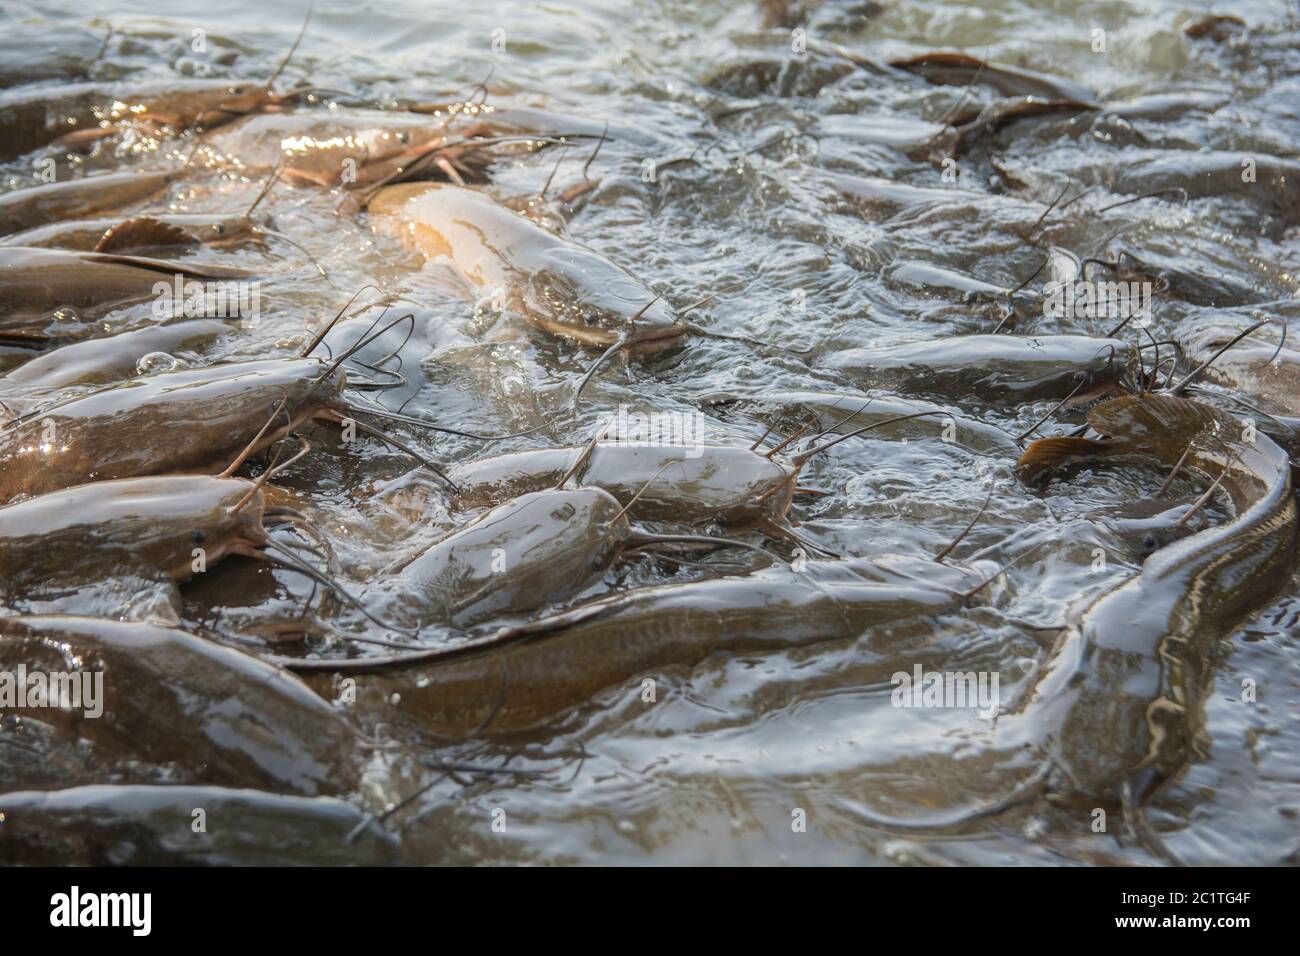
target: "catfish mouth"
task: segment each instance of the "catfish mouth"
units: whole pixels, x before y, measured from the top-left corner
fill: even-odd
[[[213,567],[232,555],[241,555],[253,558],[259,557],[255,545],[241,536],[237,535],[227,539],[222,539],[210,545],[194,545],[205,549],[204,558],[205,569]],[[191,558],[186,558],[167,571],[172,580],[179,582],[189,581],[196,575]]]
[[[241,488],[224,499],[220,510],[233,509],[229,515],[219,515],[203,535],[192,539],[192,547],[204,549],[205,570],[210,569],[229,557],[240,556],[255,560],[266,560],[265,548],[271,543],[264,524],[266,502],[262,495],[265,486],[251,480],[235,479],[241,483]],[[187,581],[196,576],[189,556],[167,571],[174,581]]]
[[[677,347],[687,331],[685,327],[674,325],[656,330],[647,337],[633,340],[625,350],[634,357],[646,357],[659,354]]]

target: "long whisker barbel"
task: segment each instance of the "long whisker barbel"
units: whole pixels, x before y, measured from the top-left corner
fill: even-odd
[[[418,629],[401,627],[385,621],[374,614],[356,597],[331,578],[305,562],[283,545],[270,540],[262,549],[271,553],[277,561],[284,561],[289,565],[288,570],[294,570],[301,573],[324,586],[358,610],[366,619],[386,630],[390,630],[411,637],[418,635]],[[365,639],[348,635],[348,639],[385,646],[409,649],[409,645],[397,645],[390,642],[381,642],[377,639]]]

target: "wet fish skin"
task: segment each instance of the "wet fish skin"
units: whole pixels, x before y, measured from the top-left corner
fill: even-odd
[[[420,251],[428,259],[448,258],[476,295],[498,295],[502,308],[521,316],[531,327],[593,347],[606,348],[627,337],[629,353],[647,356],[676,346],[687,331],[667,304],[629,272],[601,254],[548,231],[474,190],[434,184],[406,184],[383,188],[368,206],[376,229],[393,234]],[[644,309],[633,328],[629,320]]]
[[[881,177],[858,176],[827,170],[817,170],[818,177],[846,198],[876,208],[881,208],[891,212],[897,209],[909,209],[923,205],[943,205],[959,203],[971,204],[992,201],[996,202],[1003,198],[994,195],[951,187],[944,188],[916,186]]]
[[[639,494],[629,514],[636,519],[699,523],[717,521],[737,527],[784,517],[793,495],[795,468],[742,447],[720,446],[639,447],[633,444],[597,443],[588,460],[572,478],[577,484],[604,489],[625,505]],[[449,474],[461,489],[460,502],[465,505],[480,505],[553,486],[578,460],[585,448],[561,448],[505,454],[453,467]]]
[[[855,65],[848,60],[822,55],[813,50],[807,50],[803,54],[787,56],[763,55],[755,53],[733,58],[712,69],[703,81],[705,86],[727,96],[742,97],[775,96],[779,97],[814,96],[822,89],[854,73]]]
[[[1120,800],[1120,788],[1128,783],[1142,797],[1181,772],[1190,757],[1203,720],[1204,681],[1218,650],[1218,642],[1251,611],[1265,604],[1288,579],[1295,559],[1297,514],[1287,454],[1261,433],[1244,442],[1240,422],[1200,402],[1160,394],[1122,397],[1095,407],[1088,417],[1093,430],[1110,437],[1094,443],[1093,455],[1154,457],[1170,468],[1192,444],[1186,466],[1213,480],[1223,473],[1222,486],[1235,506],[1235,519],[1178,541],[1148,556],[1139,573],[1080,611],[1051,653],[1031,694],[998,722],[1000,746],[1016,750],[1027,746],[1049,759],[1057,775],[1056,791],[1064,798]]]
[[[838,137],[858,144],[890,148],[919,161],[924,161],[931,156],[953,146],[957,137],[949,126],[906,117],[885,115],[831,114],[820,118],[813,128],[814,133],[821,138]]]
[[[120,308],[160,298],[160,285],[172,290],[179,283],[253,279],[259,274],[247,270],[205,263],[162,260],[129,255],[20,247],[0,247],[0,338],[44,345],[61,325],[98,318]]]
[[[1116,384],[1129,363],[1133,349],[1121,340],[1072,335],[1015,336],[1002,334],[959,336],[895,346],[850,349],[830,354],[823,363],[865,387],[882,387],[914,393],[1027,401],[1066,397],[1077,388],[1079,397]]]
[[[447,654],[443,661],[413,666],[397,677],[359,678],[359,689],[384,694],[399,693],[403,710],[428,728],[447,733],[511,733],[543,725],[609,688],[670,668],[692,667],[715,653],[760,653],[826,640],[857,637],[870,627],[932,614],[963,604],[963,594],[982,583],[993,564],[966,568],[915,557],[898,556],[840,561],[809,561],[801,571],[778,565],[749,575],[643,588],[605,598],[517,628],[500,630],[483,641]],[[329,662],[288,663],[291,668],[328,671]]]
[[[0,660],[8,671],[25,662],[29,672],[102,672],[102,717],[84,718],[82,712],[53,708],[34,716],[53,724],[62,732],[90,741],[105,762],[137,760],[172,768],[187,782],[239,786],[257,786],[309,795],[349,792],[358,778],[351,753],[358,736],[340,713],[295,677],[238,650],[215,644],[179,629],[149,623],[68,616],[0,617]]]
[[[151,134],[185,131],[199,125],[210,130],[247,114],[264,109],[273,109],[293,98],[294,94],[274,95],[264,83],[223,79],[214,80],[177,78],[150,84],[107,84],[90,82],[9,90],[0,93],[0,162],[7,162],[23,154],[61,142],[75,144],[79,137],[101,138],[113,134],[118,125],[133,125]]]
[[[0,794],[0,810],[7,822],[0,830],[0,857],[14,864],[54,866],[79,865],[346,865],[393,863],[397,856],[397,841],[353,804],[331,797],[304,797],[211,786],[127,786],[93,785],[46,791],[19,791]],[[194,831],[195,809],[206,811],[207,832]],[[356,840],[346,839],[360,827]]]
[[[179,177],[179,172],[132,171],[102,174],[23,188],[0,194],[0,235],[8,235],[67,220],[83,218],[115,210],[156,196]]]
[[[195,548],[201,549],[205,567],[265,542],[262,520],[265,499],[254,483],[244,479],[173,475],[92,482],[39,495],[0,507],[0,595],[10,601],[95,582],[111,574],[137,573],[186,581],[194,572]],[[234,508],[249,497],[240,510]]]
[[[171,227],[194,242],[214,248],[227,248],[250,244],[258,244],[262,241],[258,230],[265,226],[265,222],[240,215],[148,213],[126,219],[115,217],[58,221],[8,236],[0,241],[0,246],[19,246],[91,252],[124,224],[149,219]]]
[[[409,608],[421,627],[440,622],[465,627],[492,619],[533,611],[544,605],[565,600],[601,578],[627,544],[632,531],[617,499],[597,487],[530,492],[489,510],[390,572],[394,577],[383,585],[411,597]]]
[[[874,430],[873,436],[884,439],[900,435],[911,437],[942,436],[951,421],[957,443],[977,451],[1001,455],[1019,454],[1019,447],[1012,436],[998,428],[969,417],[954,409],[915,399],[901,400],[889,394],[804,391],[798,390],[773,390],[758,392],[720,391],[699,395],[700,402],[711,405],[741,402],[815,413],[821,428],[834,428],[835,432],[843,434],[884,420],[921,412],[933,412],[932,416],[893,423]]]
[[[1190,198],[1222,197],[1243,200],[1290,223],[1300,219],[1300,161],[1259,153],[1205,150],[1196,152],[1148,149],[1126,151],[1123,160],[1095,166],[1086,166],[1073,171],[1083,182],[1106,185],[1112,192],[1137,196],[1161,190],[1184,190]],[[1254,165],[1254,180],[1244,180],[1247,159]],[[1179,197],[1175,194],[1166,198],[1176,202]]]
[[[1194,90],[1177,90],[1171,92],[1150,94],[1125,101],[1105,103],[1101,109],[1101,116],[1114,116],[1129,120],[1168,120],[1193,111],[1212,113],[1230,101],[1231,97],[1225,92]]]
[[[1300,417],[1300,350],[1248,337],[1237,343],[1217,357],[1202,374],[1206,380],[1236,390],[1266,411],[1289,417]],[[1239,334],[1259,320],[1239,313],[1212,311],[1181,324],[1173,335],[1190,369],[1200,367]]]
[[[146,327],[111,336],[72,343],[34,358],[0,378],[0,393],[9,404],[31,404],[32,394],[47,395],[49,390],[81,386],[106,385],[122,381],[136,374],[141,358],[152,353],[190,350],[210,344],[230,334],[233,326],[227,321],[196,319]]]
[[[246,174],[263,175],[280,168],[282,181],[294,186],[356,189],[381,183],[435,151],[450,161],[488,156],[488,146],[454,145],[467,137],[497,135],[500,131],[483,123],[450,125],[421,116],[391,111],[368,110],[344,115],[311,111],[256,113],[232,123],[203,138],[207,145]]]
[[[257,444],[264,448],[339,400],[347,381],[342,369],[325,376],[328,365],[313,358],[242,362],[144,376],[44,407],[24,420],[0,426],[0,503],[96,481],[160,474],[221,472],[252,441],[274,415],[282,416]]]
[[[922,76],[931,83],[964,86],[974,81],[990,87],[1007,97],[1024,96],[1036,96],[1051,100],[1070,100],[1085,104],[1095,103],[1096,97],[1093,91],[1078,83],[1064,78],[1013,66],[986,61],[961,53],[938,51],[903,59],[891,61],[890,66]]]

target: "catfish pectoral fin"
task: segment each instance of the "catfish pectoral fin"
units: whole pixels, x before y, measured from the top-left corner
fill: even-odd
[[[1055,437],[1036,440],[1029,445],[1016,463],[1016,471],[1024,482],[1032,483],[1045,473],[1066,463],[1089,459],[1105,453],[1111,448],[1109,443],[1085,438],[1065,437]]]
[[[178,227],[147,216],[126,220],[106,231],[92,251],[96,253],[107,253],[134,248],[194,244],[199,242],[193,235]]]

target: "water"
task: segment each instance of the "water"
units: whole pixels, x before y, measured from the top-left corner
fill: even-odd
[[[1070,78],[1110,103],[1173,90],[1222,94],[1223,107],[1155,119],[1045,117],[1014,124],[958,155],[955,185],[940,165],[908,158],[880,135],[958,108],[962,89],[858,69],[837,78],[785,28],[765,28],[756,4],[681,3],[320,5],[287,75],[370,102],[446,99],[488,81],[492,97],[611,127],[614,136],[591,166],[601,185],[568,224],[568,235],[621,263],[678,307],[719,292],[694,321],[776,344],[769,350],[703,337],[669,357],[599,375],[576,422],[564,411],[591,354],[488,318],[410,254],[321,190],[277,188],[262,208],[329,273],[331,289],[294,248],[202,255],[275,273],[264,284],[261,322],[192,363],[288,354],[367,281],[404,289],[423,306],[421,331],[402,355],[411,388],[383,399],[407,413],[486,433],[520,431],[554,418],[562,424],[509,445],[518,449],[584,441],[600,416],[621,403],[645,411],[692,410],[706,392],[762,389],[847,390],[821,359],[834,350],[992,331],[1002,317],[995,303],[898,279],[900,263],[925,262],[1012,289],[1036,271],[1048,246],[1101,257],[1120,228],[1129,248],[1173,256],[1275,301],[1297,292],[1295,221],[1234,200],[1146,201],[1107,211],[1110,183],[1140,149],[1213,149],[1295,156],[1300,145],[1294,19],[1269,42],[1241,45],[1186,40],[1180,30],[1210,9],[1176,3],[826,4],[805,27],[812,44],[835,43],[881,62],[945,48]],[[1016,481],[1013,457],[928,438],[903,442],[864,435],[813,461],[802,482],[832,493],[796,504],[804,532],[847,554],[936,554],[966,526],[992,488],[988,509],[955,554],[962,559],[1009,541],[1051,541],[988,588],[987,606],[778,653],[714,657],[656,675],[652,704],[638,675],[542,730],[504,740],[434,741],[390,694],[363,693],[352,715],[378,742],[354,801],[376,811],[428,787],[391,818],[405,862],[1041,864],[1160,862],[1113,816],[1106,833],[1094,833],[1092,813],[1034,801],[938,836],[903,835],[861,823],[852,803],[901,816],[980,804],[1007,792],[1015,779],[988,754],[991,724],[969,709],[919,710],[891,706],[891,674],[914,667],[998,673],[1004,701],[1023,693],[1071,611],[1139,570],[1142,544],[1117,535],[1094,512],[1154,494],[1161,473],[1137,468],[1090,469],[1041,493]],[[1169,851],[1192,864],[1293,862],[1300,800],[1299,589],[1294,586],[1222,643],[1195,761],[1147,810]],[[207,4],[172,2],[162,14],[155,3],[0,5],[4,32],[46,38],[32,62],[58,77],[62,44],[91,48],[110,22],[116,34],[98,69],[136,82],[178,75],[267,77],[302,25],[294,9],[235,2],[214,18]],[[453,526],[433,481],[376,444],[358,452],[317,428],[314,454],[284,477],[336,550],[346,582],[358,589]],[[293,611],[312,591],[300,576],[233,560],[185,588],[179,621],[219,641],[275,652],[256,628]],[[825,170],[975,194],[950,202],[884,212],[840,196]],[[260,191],[263,176],[233,172],[175,185],[166,201],[177,212],[241,209]],[[537,194],[557,162],[553,150],[498,165],[490,191],[500,198]],[[1016,436],[1055,405],[964,399],[945,401]],[[189,145],[127,143],[60,169],[169,165]],[[70,597],[60,608],[142,618],[168,603],[107,588]],[[751,444],[767,427],[752,408],[707,408],[710,442]],[[402,433],[441,462],[469,461],[483,453],[477,441]],[[1105,334],[1107,320],[1050,320],[1026,311],[1013,332]],[[1095,192],[1045,223],[1035,244],[1024,238],[1069,175]],[[1175,294],[1157,297],[1152,335],[1162,340],[1195,308]],[[117,767],[111,782],[201,782],[184,768]],[[664,581],[668,567],[637,560],[612,572],[604,587]],[[443,757],[519,771],[494,775],[429,771],[418,760]],[[1235,4],[1249,24],[1268,26],[1287,14],[1282,3]],[[556,189],[578,182],[589,146],[569,149],[555,177]],[[784,79],[761,83],[727,68],[774,62]],[[9,188],[34,183],[29,157],[0,169]],[[16,788],[110,781],[95,768]],[[336,624],[381,636],[341,605]],[[1168,495],[1193,500],[1204,484],[1182,479]],[[837,115],[876,118],[858,139]],[[312,851],[285,850],[283,860],[310,862]],[[340,683],[318,680],[322,694],[343,696]]]

